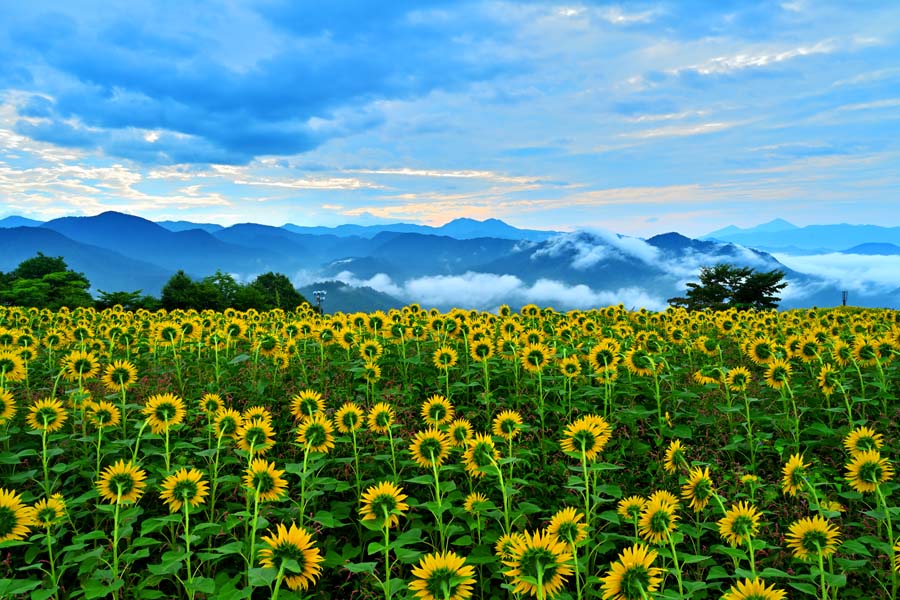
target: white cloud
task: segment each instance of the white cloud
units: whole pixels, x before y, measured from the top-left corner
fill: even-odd
[[[638,288],[624,288],[616,290],[594,290],[585,285],[572,285],[548,279],[539,279],[530,286],[514,275],[470,272],[459,275],[444,275],[419,277],[408,280],[401,285],[396,284],[387,274],[380,273],[369,279],[356,278],[349,270],[338,274],[335,278],[351,286],[366,286],[391,295],[405,302],[416,302],[428,307],[434,306],[439,308],[462,307],[484,310],[494,310],[502,304],[517,306],[529,303],[553,307],[559,310],[596,308],[621,303],[628,307],[663,310],[666,304],[664,299],[655,297]]]
[[[524,177],[508,176],[490,171],[474,170],[452,170],[418,169],[404,167],[389,169],[359,169],[348,171],[354,173],[413,177],[446,178],[479,179],[503,183],[532,183],[539,180],[534,177]]]
[[[900,255],[862,255],[835,253],[801,256],[782,254],[773,255],[784,265],[796,271],[822,278],[841,289],[855,292],[865,295],[888,292],[900,288]]]
[[[638,238],[623,236],[601,229],[592,229],[569,233],[561,234],[550,239],[539,248],[532,253],[531,258],[536,260],[546,256],[552,257],[568,254],[573,254],[571,265],[573,269],[587,269],[601,261],[615,255],[636,258],[648,264],[652,264],[659,260],[659,252],[657,248]]]
[[[832,40],[824,40],[810,46],[801,46],[781,51],[757,52],[751,52],[715,57],[710,59],[703,63],[668,70],[669,72],[676,75],[689,70],[701,75],[721,75],[752,68],[761,68],[780,63],[799,57],[820,54],[831,54],[838,48]]]
[[[682,137],[707,134],[735,127],[744,124],[743,122],[710,122],[691,125],[663,127],[622,134],[622,137],[626,137],[642,139],[646,139],[662,137]]]

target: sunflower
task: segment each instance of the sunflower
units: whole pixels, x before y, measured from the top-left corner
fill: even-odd
[[[0,389],[0,424],[6,423],[12,420],[17,411],[17,408],[14,396],[10,391],[4,389]]]
[[[31,528],[35,523],[35,509],[22,503],[21,497],[10,490],[0,487],[0,543],[11,540],[22,540],[27,536]]]
[[[522,365],[525,370],[536,373],[541,371],[548,365],[553,354],[553,350],[543,343],[537,343],[533,344],[526,344],[520,352],[519,358]]]
[[[367,417],[368,426],[370,430],[380,434],[387,434],[394,422],[395,415],[394,410],[388,403],[377,403],[371,409]]]
[[[214,423],[216,435],[221,437],[228,436],[235,437],[243,422],[242,414],[236,410],[225,408],[221,408],[216,414]]]
[[[820,368],[817,378],[818,385],[822,392],[826,396],[831,396],[836,388],[841,386],[841,377],[839,372],[829,363],[824,363]]]
[[[444,432],[435,428],[431,428],[425,431],[421,431],[416,433],[410,445],[410,451],[415,462],[424,468],[439,467],[443,462],[449,453],[450,443],[450,439]]]
[[[833,344],[831,350],[831,357],[839,366],[844,367],[850,364],[853,359],[853,353],[852,349],[846,341],[842,340],[836,340]]]
[[[782,480],[782,487],[783,493],[795,496],[803,487],[805,483],[806,469],[810,466],[803,461],[802,455],[798,454],[792,454],[782,470],[783,477]]]
[[[132,386],[137,380],[137,371],[134,365],[130,362],[126,360],[115,360],[105,368],[102,381],[107,390],[111,392],[121,392]]]
[[[504,410],[495,417],[493,421],[492,428],[493,434],[509,441],[513,439],[522,427],[523,420],[521,416],[518,412],[510,410]]]
[[[883,444],[883,435],[868,427],[863,426],[859,426],[848,433],[844,439],[843,444],[847,451],[853,456],[863,452],[872,450],[879,451]]]
[[[634,521],[640,518],[640,514],[647,502],[646,498],[636,495],[624,498],[617,503],[617,514],[627,521]]]
[[[721,600],[783,600],[786,595],[786,591],[774,589],[774,586],[767,586],[759,577],[752,579],[745,578],[734,585],[722,596]]]
[[[466,496],[464,503],[464,510],[468,513],[474,515],[480,513],[484,506],[490,502],[488,498],[479,492],[472,492]]]
[[[0,379],[11,382],[18,382],[25,379],[27,372],[25,361],[19,354],[11,350],[0,350]]]
[[[35,430],[44,431],[51,433],[60,429],[68,418],[68,414],[58,399],[50,398],[46,398],[37,401],[29,407],[29,413],[26,420],[30,427]]]
[[[485,475],[484,469],[495,464],[499,459],[499,453],[496,449],[493,441],[490,436],[483,434],[477,434],[469,441],[463,457],[465,468],[469,473],[473,477],[479,478]]]
[[[588,360],[594,373],[601,373],[605,371],[615,370],[619,363],[619,353],[621,349],[618,342],[612,339],[605,339],[592,348],[588,354]]]
[[[720,534],[729,544],[733,547],[749,542],[758,531],[760,524],[760,514],[754,506],[744,501],[740,501],[727,510],[724,517],[717,522]]]
[[[687,464],[683,446],[680,440],[676,439],[670,442],[665,452],[665,454],[663,466],[665,471],[673,474],[676,473],[679,467]]]
[[[642,509],[639,518],[639,535],[649,542],[657,544],[664,544],[675,529],[679,517],[676,512],[677,504],[670,502],[668,498],[658,497],[649,499]]]
[[[97,375],[99,371],[100,362],[93,353],[79,350],[75,350],[62,359],[62,363],[64,371],[64,377],[70,381],[75,381],[88,379]]]
[[[554,535],[560,539],[568,542],[572,545],[579,544],[587,538],[587,527],[586,523],[580,522],[584,519],[584,515],[571,507],[566,507],[554,514],[549,523],[546,529],[548,533]]]
[[[363,363],[362,374],[362,378],[369,384],[374,384],[381,379],[381,369],[379,365],[373,361],[367,361]]]
[[[502,535],[497,541],[494,546],[495,554],[499,557],[501,561],[507,560],[512,557],[512,551],[513,547],[522,536],[523,534],[514,532],[512,533]]]
[[[345,402],[337,411],[334,416],[334,422],[339,432],[344,433],[350,433],[356,431],[361,427],[363,419],[363,411],[359,406],[352,402]]]
[[[682,487],[681,496],[685,501],[689,501],[689,506],[696,512],[701,512],[706,506],[715,493],[715,490],[710,476],[708,467],[695,467],[690,470],[687,482]]]
[[[49,498],[40,499],[34,506],[34,522],[36,525],[48,528],[64,519],[66,515],[66,507],[63,495],[56,493]]]
[[[763,367],[776,358],[774,344],[770,339],[763,337],[749,342],[746,346],[746,353],[755,364]]]
[[[260,538],[269,546],[259,551],[261,567],[281,571],[284,566],[284,561],[290,560],[295,562],[299,568],[298,572],[285,576],[284,581],[290,590],[306,590],[315,584],[321,573],[321,564],[324,560],[318,548],[316,548],[310,535],[305,529],[298,528],[292,523],[289,529],[283,524],[279,524],[274,532]]]
[[[158,434],[162,434],[173,426],[177,425],[182,423],[185,415],[185,408],[183,400],[179,397],[171,393],[152,395],[147,401],[142,411],[153,433]]]
[[[791,372],[791,366],[789,362],[783,359],[772,359],[767,365],[765,376],[765,380],[766,384],[773,389],[779,390],[790,382]]]
[[[852,355],[856,363],[860,366],[870,367],[876,365],[879,359],[878,348],[873,340],[864,336],[858,336],[854,342],[852,350]]]
[[[650,597],[659,587],[663,579],[662,575],[663,569],[651,566],[657,557],[657,552],[641,544],[636,544],[626,549],[619,555],[618,560],[612,563],[606,576],[601,579],[603,583],[603,600],[643,600]]]
[[[260,406],[253,406],[245,408],[242,414],[242,418],[244,422],[247,422],[257,420],[263,421],[267,424],[271,426],[273,425],[273,417],[270,411],[266,407]]]
[[[252,452],[261,455],[266,453],[274,444],[274,431],[271,425],[264,420],[258,419],[249,421],[245,419],[238,428],[235,434],[238,443],[238,447],[245,452]]]
[[[433,354],[432,361],[435,367],[442,370],[452,368],[457,364],[458,358],[458,354],[454,349],[447,346],[440,346]]]
[[[850,484],[857,492],[862,493],[874,492],[879,484],[890,480],[893,475],[893,467],[887,459],[883,458],[877,450],[868,450],[857,453],[845,467],[846,471],[846,478]]]
[[[203,473],[196,469],[182,468],[168,477],[161,484],[162,492],[159,497],[168,504],[171,513],[179,512],[185,503],[194,509],[205,502],[205,498],[208,494],[208,483],[203,480]]]
[[[631,373],[636,376],[646,377],[651,376],[655,373],[657,366],[649,352],[643,348],[632,348],[626,352],[624,360],[627,370]]]
[[[121,412],[118,406],[104,400],[97,402],[91,402],[87,407],[86,415],[88,419],[96,428],[100,429],[108,427],[114,427],[120,424],[121,420]]]
[[[137,502],[143,493],[145,485],[146,472],[131,462],[120,460],[113,465],[105,468],[96,484],[101,497],[112,503],[128,503]]]
[[[324,401],[320,392],[306,389],[293,396],[291,400],[290,410],[295,419],[300,419],[324,412],[325,408]]]
[[[744,367],[736,367],[728,370],[725,381],[731,391],[739,392],[744,391],[752,379],[749,370]]]
[[[325,417],[321,412],[310,417],[304,418],[299,425],[297,437],[297,442],[305,448],[307,448],[311,451],[327,454],[330,449],[334,448],[333,426],[330,420]]]
[[[465,564],[465,559],[450,551],[445,552],[428,554],[420,560],[418,566],[412,568],[411,573],[415,579],[408,584],[409,590],[422,600],[466,600],[472,596],[472,587],[476,581],[474,575],[474,567]]]
[[[838,528],[830,523],[823,517],[817,515],[811,518],[804,518],[794,522],[790,527],[786,536],[787,544],[792,550],[795,557],[804,560],[820,555],[826,559],[835,552],[840,535]]]
[[[253,460],[245,471],[243,481],[244,487],[254,493],[258,493],[258,497],[261,502],[277,501],[282,497],[287,488],[287,482],[283,477],[285,471],[276,469],[274,463],[268,462],[261,457]]]
[[[464,418],[460,418],[455,420],[450,424],[448,433],[452,442],[455,447],[465,448],[467,446],[473,435],[473,428],[469,420]]]
[[[453,405],[444,396],[439,394],[435,394],[430,397],[422,404],[420,413],[422,417],[429,425],[438,426],[448,423],[453,420],[455,412]]]
[[[566,583],[566,579],[572,572],[570,565],[572,555],[565,543],[555,536],[545,531],[531,533],[525,532],[513,542],[510,552],[511,556],[502,563],[510,569],[504,572],[512,581],[514,593],[524,593],[549,600],[562,590]],[[541,590],[538,589],[538,582],[541,582]]]
[[[369,487],[363,493],[360,500],[362,504],[360,515],[363,521],[377,521],[381,527],[391,527],[399,525],[399,518],[410,508],[404,500],[408,497],[403,492],[402,488],[391,482],[385,481]]]
[[[473,361],[480,363],[490,359],[494,354],[494,348],[492,343],[489,339],[486,338],[471,342],[470,349],[470,355]]]
[[[581,373],[582,368],[581,363],[578,357],[574,355],[570,355],[561,359],[558,363],[558,367],[560,372],[565,378],[570,380],[578,377]]]
[[[594,460],[611,438],[612,429],[608,422],[601,416],[591,415],[585,415],[568,425],[564,431],[560,445],[563,451],[581,457],[582,453],[587,460]]]
[[[201,409],[210,417],[214,417],[223,407],[223,402],[221,396],[215,393],[206,393],[201,397],[200,404]]]

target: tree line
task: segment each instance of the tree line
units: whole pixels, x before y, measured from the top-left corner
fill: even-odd
[[[230,307],[239,310],[255,309],[261,311],[277,308],[292,310],[307,302],[284,274],[271,272],[260,275],[248,283],[239,283],[231,275],[218,271],[213,275],[195,280],[181,270],[174,274],[163,287],[159,297],[143,294],[142,290],[110,292],[99,290],[96,298],[90,294],[91,283],[84,274],[70,269],[62,257],[51,257],[39,252],[36,256],[23,261],[12,271],[0,274],[0,304],[52,309],[57,310],[62,307],[94,307],[100,310],[119,305],[128,310],[146,309],[150,310],[167,309],[223,310]]]

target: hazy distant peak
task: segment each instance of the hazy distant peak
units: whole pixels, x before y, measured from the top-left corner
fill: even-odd
[[[777,218],[753,227],[744,228],[733,225],[717,230],[702,236],[702,239],[714,238],[719,239],[727,238],[734,235],[738,235],[762,233],[773,233],[798,229],[797,226],[781,218]]]

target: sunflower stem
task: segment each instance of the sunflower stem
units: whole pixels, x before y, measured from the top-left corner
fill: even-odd
[[[249,584],[250,570],[252,569],[255,557],[255,550],[256,534],[258,522],[259,506],[259,495],[262,482],[259,482],[253,491],[254,497],[254,506],[251,524],[250,539],[250,550],[247,562],[247,568],[248,586]]]
[[[283,581],[285,568],[284,565],[284,561],[281,561],[275,582],[272,595],[270,600],[277,600],[280,590],[281,585]]]
[[[43,418],[44,426],[42,430],[42,462],[44,478],[44,487],[45,497],[49,499],[50,498],[51,490],[49,475],[47,449],[47,439],[48,433],[47,429],[48,425],[46,416]]]
[[[828,598],[825,576],[824,566],[823,561],[822,550],[817,541],[816,545],[817,547],[817,553],[818,563],[820,578],[820,591],[822,600],[827,600]]]
[[[674,541],[670,533],[666,535],[671,550],[674,568],[679,591],[679,597],[684,599],[684,594],[682,578],[682,572],[678,560],[677,553],[675,548]],[[755,578],[755,569],[753,569],[754,576]]]
[[[119,578],[119,557],[118,553],[119,533],[119,525],[120,507],[122,495],[122,485],[120,482],[116,482],[117,490],[116,502],[114,512],[113,545],[113,582],[117,581]]]
[[[45,537],[48,553],[48,557],[50,569],[51,581],[54,588],[57,588],[58,584],[58,578],[55,567],[55,558],[53,548],[53,540],[51,536],[51,528],[48,526]],[[56,593],[53,596],[58,597]]]
[[[193,575],[191,565],[190,531],[189,519],[190,505],[186,496],[183,499],[184,506],[185,528],[185,545],[186,567],[187,577],[185,587],[189,600],[193,600],[194,596],[193,581]]]
[[[390,589],[390,571],[391,573],[389,558],[389,543],[390,517],[386,507],[382,506],[382,510],[384,518],[384,530],[385,578],[384,585],[385,599],[390,600],[391,596]]]
[[[891,558],[890,556],[891,568],[892,587],[891,596],[892,600],[896,600],[898,586],[897,571],[894,567],[896,558],[896,554],[892,523],[888,506],[887,507],[886,499],[879,483],[875,483],[875,490],[882,507],[885,513],[885,519],[891,551]]]

